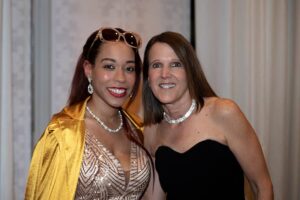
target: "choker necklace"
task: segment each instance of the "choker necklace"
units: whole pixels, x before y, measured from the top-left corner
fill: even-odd
[[[176,119],[171,119],[169,115],[165,112],[163,112],[163,116],[167,123],[168,122],[170,124],[177,124],[182,122],[186,120],[192,113],[195,110],[196,106],[196,102],[193,98],[192,100],[192,103],[190,107],[186,113],[181,117]]]
[[[118,114],[120,119],[120,124],[118,128],[114,129],[112,129],[107,126],[106,126],[104,122],[100,120],[100,118],[95,115],[90,109],[88,106],[86,106],[87,110],[91,115],[101,126],[102,127],[107,131],[111,133],[116,133],[121,129],[123,125],[123,121],[121,112],[122,111],[118,110]]]

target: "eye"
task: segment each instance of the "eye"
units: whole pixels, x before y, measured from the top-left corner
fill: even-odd
[[[124,69],[128,72],[135,72],[135,66],[128,66]]]
[[[115,66],[111,64],[106,64],[102,67],[105,69],[110,70],[114,70],[115,68]]]
[[[173,67],[182,67],[182,63],[180,62],[173,62],[173,64],[172,62],[170,66]]]
[[[150,66],[153,68],[160,68],[161,67],[161,63],[154,63]]]

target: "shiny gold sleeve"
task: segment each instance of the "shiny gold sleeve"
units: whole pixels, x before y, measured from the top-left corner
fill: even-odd
[[[49,125],[43,135],[38,142],[34,150],[30,166],[26,189],[25,198],[27,200],[44,199],[42,200],[55,199],[72,199],[72,195],[69,191],[67,181],[67,175],[66,162],[63,150],[60,145],[54,133],[60,129],[58,127],[54,127]]]

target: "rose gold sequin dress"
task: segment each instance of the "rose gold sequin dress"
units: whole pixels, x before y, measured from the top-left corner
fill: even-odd
[[[131,164],[130,171],[126,172],[123,169],[118,159],[106,148],[90,133],[86,132],[86,137],[84,153],[79,179],[75,196],[75,200],[86,199],[113,200],[135,200],[140,199],[148,184],[150,177],[150,166],[148,158],[144,150],[133,142],[131,142],[131,149],[130,154]]]

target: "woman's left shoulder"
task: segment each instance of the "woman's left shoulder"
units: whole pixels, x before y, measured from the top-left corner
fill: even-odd
[[[232,101],[234,100],[223,98],[221,98],[217,97],[219,98],[208,99],[208,105],[212,108],[210,109],[213,115],[216,119],[226,120],[235,119],[240,117],[244,115],[243,114],[236,102]]]
[[[213,120],[216,127],[220,128],[220,130],[222,130],[225,135],[228,144],[233,142],[230,138],[236,138],[246,138],[248,139],[249,134],[246,133],[254,132],[250,124],[241,110],[237,104],[233,100],[229,99],[218,98],[218,99],[213,102],[213,109],[211,109],[212,115],[212,120]],[[228,141],[230,140],[231,142]]]

